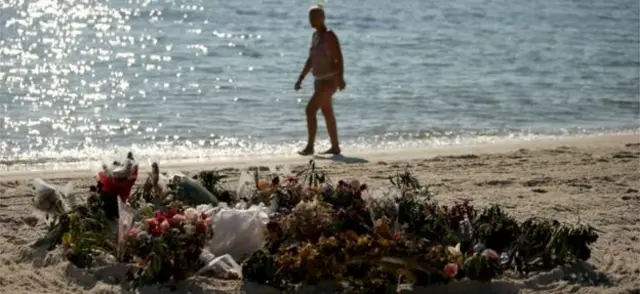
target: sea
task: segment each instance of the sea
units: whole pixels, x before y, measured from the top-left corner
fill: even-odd
[[[318,2],[301,0],[1,0],[0,5],[0,171],[61,168],[66,164],[80,166],[132,150],[137,157],[164,160],[206,160],[252,156],[292,156],[306,144],[305,106],[312,92],[313,82],[309,76],[299,92],[292,90],[308,52],[312,31],[308,23],[307,9]],[[637,133],[640,129],[640,1],[634,0],[403,0],[324,1],[328,26],[337,33],[344,53],[346,89],[333,96],[343,153],[367,151],[498,143],[506,141],[630,132]],[[317,151],[328,147],[326,128],[320,113]]]

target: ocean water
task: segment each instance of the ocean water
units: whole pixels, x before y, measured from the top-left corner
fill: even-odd
[[[216,158],[226,156],[291,154],[306,141],[304,108],[313,84],[309,77],[300,92],[293,92],[293,85],[305,59],[311,35],[306,13],[313,1],[285,0],[158,0],[4,0],[0,2],[0,170],[90,162],[131,149],[139,156],[170,160]],[[328,25],[338,33],[345,56],[347,89],[334,97],[341,140],[345,151],[423,147],[611,132],[639,131],[640,127],[640,9],[638,0],[495,0],[325,1]],[[327,146],[325,125],[319,115],[319,149]]]

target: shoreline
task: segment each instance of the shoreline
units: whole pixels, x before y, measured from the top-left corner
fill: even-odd
[[[597,134],[578,136],[543,138],[524,140],[505,141],[494,143],[485,143],[465,145],[455,145],[432,147],[382,150],[347,152],[335,157],[319,155],[304,157],[297,155],[254,155],[239,157],[222,157],[218,159],[198,160],[200,159],[157,161],[164,170],[168,169],[189,172],[225,168],[245,169],[255,165],[303,165],[313,158],[322,163],[326,162],[347,163],[347,164],[394,160],[407,160],[417,158],[432,158],[438,156],[452,156],[468,154],[487,154],[511,152],[521,149],[537,150],[561,147],[577,147],[595,145],[602,147],[608,147],[618,145],[622,142],[631,143],[640,143],[640,133],[635,132],[631,133],[609,134]],[[92,163],[81,164],[90,166],[85,168],[40,169],[32,170],[0,171],[0,181],[23,180],[38,177],[45,179],[51,179],[83,177],[93,176],[100,166],[99,162],[95,161]],[[150,169],[150,164],[144,159],[138,162],[140,166],[139,175],[145,175]]]

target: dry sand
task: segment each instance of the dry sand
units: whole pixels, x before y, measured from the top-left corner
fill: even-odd
[[[513,276],[488,284],[461,282],[446,286],[421,289],[420,293],[479,293],[640,293],[640,172],[640,138],[638,134],[629,134],[555,140],[543,140],[505,144],[372,153],[332,160],[316,160],[320,166],[331,170],[332,179],[357,178],[373,187],[389,185],[385,177],[407,167],[424,183],[434,185],[439,199],[445,201],[463,197],[473,198],[475,205],[500,204],[519,218],[534,216],[552,217],[562,221],[590,223],[602,232],[588,264],[570,269],[559,269],[526,277]],[[30,204],[32,195],[30,183],[35,174],[50,178],[49,182],[62,185],[72,180],[79,191],[87,191],[94,178],[88,171],[56,171],[0,174],[0,293],[123,293],[118,281],[123,275],[123,266],[99,266],[91,270],[80,270],[70,265],[55,251],[49,253],[28,248],[44,231],[43,224],[35,222]],[[307,159],[292,157],[263,160],[247,159],[206,164],[200,163],[173,165],[174,169],[189,170],[210,169],[214,165],[233,178],[249,165],[303,164]],[[237,283],[199,277],[182,285],[178,292],[213,293],[217,290],[229,292],[265,293],[263,289],[251,284],[237,289]],[[141,290],[150,293],[166,292],[155,288]],[[589,279],[579,278],[585,272]]]

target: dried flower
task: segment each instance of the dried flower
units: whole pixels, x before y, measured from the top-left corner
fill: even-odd
[[[270,189],[271,185],[267,180],[263,179],[262,179],[258,181],[257,188],[260,190]]]
[[[334,190],[334,188],[330,185],[326,183],[324,185],[323,183],[322,190],[323,194],[326,196],[333,194]]]

